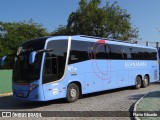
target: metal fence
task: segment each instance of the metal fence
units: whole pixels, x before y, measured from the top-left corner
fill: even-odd
[[[160,47],[160,42],[156,42],[146,41],[137,41],[137,44],[146,45],[146,46],[150,46],[158,48]]]

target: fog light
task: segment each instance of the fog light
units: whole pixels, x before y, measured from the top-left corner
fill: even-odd
[[[39,86],[37,85],[39,84],[36,84],[32,86],[29,88],[29,91],[31,91]]]

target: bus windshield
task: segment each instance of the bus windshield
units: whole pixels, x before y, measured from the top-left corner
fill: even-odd
[[[36,55],[35,63],[32,65],[29,64],[29,56],[32,51],[36,51],[39,50],[44,49],[45,43],[45,42],[47,38],[38,38],[40,39],[36,39],[25,42],[18,48],[16,57],[15,58],[15,63],[13,69],[13,82],[18,83],[29,83],[35,80],[38,80],[40,76],[40,72],[42,57],[43,53],[40,53]]]

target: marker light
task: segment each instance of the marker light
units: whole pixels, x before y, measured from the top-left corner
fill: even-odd
[[[38,87],[40,85],[36,84],[31,86],[30,85],[29,91],[31,91]]]

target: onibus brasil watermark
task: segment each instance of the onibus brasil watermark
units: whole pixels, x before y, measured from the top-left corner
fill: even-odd
[[[12,112],[6,111],[8,112],[2,112],[1,118],[2,117],[42,117],[42,116],[41,112]]]
[[[134,112],[133,115],[133,117],[158,117],[159,116],[159,112]]]
[[[160,117],[160,111],[140,111],[132,112],[132,113],[129,111],[0,111],[0,117],[16,117],[20,118],[29,117]]]

